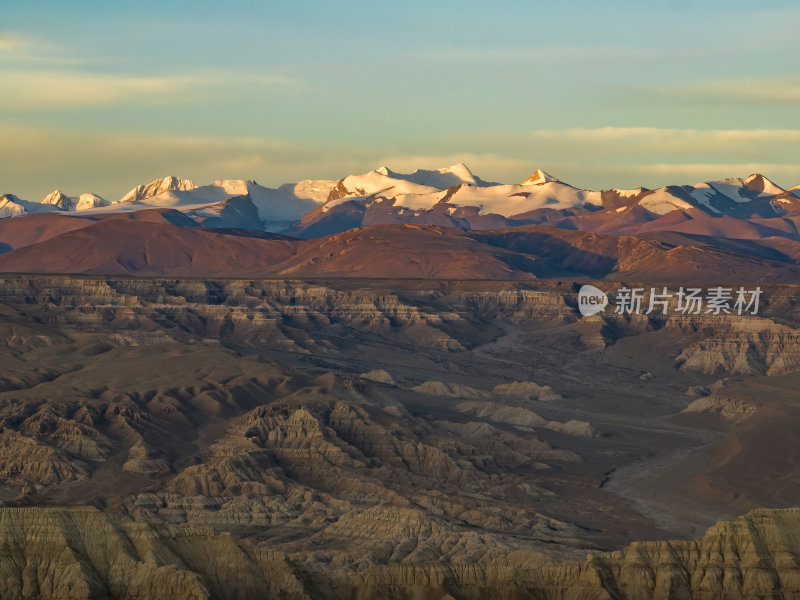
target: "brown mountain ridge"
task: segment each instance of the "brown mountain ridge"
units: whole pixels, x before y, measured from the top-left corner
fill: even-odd
[[[102,218],[38,215],[0,222],[0,237],[9,250],[0,255],[0,272],[137,275],[206,276],[260,276],[484,279],[501,280],[554,278],[635,279],[642,281],[679,281],[800,282],[800,243],[784,237],[733,241],[695,234],[610,235],[535,225],[498,229],[468,231],[433,225],[379,225],[359,228],[306,241],[250,229],[216,229],[201,227],[175,210],[156,209]]]

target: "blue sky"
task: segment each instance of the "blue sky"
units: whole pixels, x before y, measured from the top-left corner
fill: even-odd
[[[0,190],[35,200],[57,186],[72,194],[90,190],[114,200],[136,184],[171,173],[203,183],[219,178],[254,178],[267,186],[304,178],[335,178],[386,164],[396,170],[437,167],[463,161],[484,178],[514,182],[540,167],[578,186],[596,188],[684,183],[761,171],[785,187],[800,183],[800,77],[796,35],[800,21],[800,8],[793,2],[696,1],[628,2],[384,2],[294,0],[290,2],[3,2],[0,15]]]

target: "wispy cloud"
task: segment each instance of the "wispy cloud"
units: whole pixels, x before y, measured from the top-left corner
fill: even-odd
[[[177,175],[204,184],[216,179],[231,178],[256,179],[261,183],[273,185],[310,178],[333,178],[379,166],[371,162],[372,150],[351,145],[332,148],[323,144],[294,142],[277,139],[238,136],[173,135],[155,132],[95,131],[52,130],[42,127],[0,124],[0,180],[0,189],[17,194],[26,199],[38,199],[55,187],[60,187],[73,193],[91,191],[110,199],[118,198],[134,186],[167,175]]]
[[[605,141],[623,139],[658,139],[662,141],[666,138],[687,140],[693,143],[701,139],[709,139],[721,142],[767,140],[800,140],[800,129],[711,129],[677,128],[633,127],[609,127],[595,128],[575,128],[534,130],[529,133],[532,137],[567,138],[586,140],[591,139]]]
[[[436,168],[462,162],[485,180],[519,182],[540,167],[577,186],[598,189],[692,183],[761,172],[785,186],[800,183],[800,166],[786,159],[800,154],[800,130],[712,130],[640,128],[555,129],[526,132],[497,132],[478,136],[422,142],[417,147],[392,145],[391,141],[369,144],[304,142],[262,137],[183,135],[113,131],[72,131],[0,124],[0,189],[35,200],[58,185],[73,193],[91,191],[114,200],[134,186],[168,174],[189,178],[202,184],[220,178],[253,178],[269,186],[309,178],[337,179],[352,173],[362,173],[384,164],[397,171],[409,172],[419,168]]]
[[[195,69],[174,74],[166,73],[134,73],[121,71],[118,64],[109,63],[95,57],[88,59],[68,45],[62,46],[56,41],[8,32],[0,32],[0,50],[4,59],[0,66],[0,110],[25,112],[72,109],[105,105],[140,103],[171,104],[198,101],[205,93],[228,86],[273,87],[291,88],[299,85],[295,79],[280,74],[239,70],[235,68],[217,69]],[[107,69],[99,70],[99,65],[104,65]]]
[[[800,149],[800,129],[715,129],[632,127],[602,127],[598,128],[570,128],[554,130],[533,130],[526,135],[528,142],[545,143],[574,146],[576,150],[584,149],[591,152],[603,151],[621,156],[631,156],[644,153],[665,154],[695,158],[702,154],[724,153],[728,155],[738,153],[743,156],[767,153],[771,154],[780,148],[785,150],[787,146]]]
[[[4,34],[0,33],[0,51],[4,51],[13,50],[17,48],[21,45],[21,41],[19,38],[9,34]]]
[[[734,176],[745,176],[757,171],[795,185],[800,177],[800,165],[790,159],[800,155],[800,129],[716,129],[629,127],[604,127],[532,131],[527,134],[529,146],[548,148],[547,154],[556,162],[564,162],[566,171],[573,174],[577,182],[591,185],[593,181],[605,186],[626,184],[630,186],[645,185],[649,187],[675,183],[683,183]]]
[[[608,40],[580,43],[544,44],[532,38],[501,46],[469,45],[444,45],[431,49],[423,48],[418,51],[426,53],[426,58],[446,64],[468,63],[513,64],[523,68],[546,69],[558,69],[568,66],[573,68],[584,67],[590,70],[601,64],[607,68],[639,66],[646,65],[651,68],[664,63],[673,63],[685,66],[688,62],[696,62],[701,55],[704,60],[729,57],[733,54],[743,53],[751,49],[742,42],[734,48],[704,43],[697,45],[650,45],[632,43],[628,39],[609,44]]]
[[[702,177],[706,177],[710,174],[719,173],[718,177],[726,177],[756,173],[769,174],[776,177],[790,175],[796,175],[798,171],[798,166],[794,164],[780,163],[697,163],[695,164],[658,164],[636,165],[625,168],[630,172],[652,174],[683,175]]]
[[[713,80],[668,87],[664,88],[656,88],[655,92],[708,102],[739,102],[773,104],[795,104],[800,102],[800,78],[793,76],[781,76],[779,77],[769,77]]]
[[[242,84],[250,84],[262,86],[291,86],[295,82],[287,77],[259,74],[238,74],[227,70],[219,73],[207,73],[149,76],[100,73],[76,70],[8,70],[0,72],[4,90],[0,97],[0,108],[21,111],[39,111],[69,109],[103,105],[146,102],[167,104],[192,101],[198,91],[215,87]]]
[[[0,188],[17,194],[24,198],[37,199],[57,186],[73,193],[92,191],[110,199],[118,198],[134,186],[168,174],[192,179],[201,184],[223,178],[254,178],[262,184],[276,186],[283,183],[308,179],[337,179],[352,173],[363,173],[384,164],[398,171],[412,171],[418,168],[436,168],[463,162],[483,176],[488,174],[501,180],[522,180],[518,173],[528,173],[529,161],[494,153],[466,152],[415,154],[407,149],[385,146],[379,148],[354,144],[325,144],[258,137],[236,136],[171,135],[161,133],[99,132],[53,130],[37,127],[0,124],[0,137],[11,142],[0,146]]]
[[[149,98],[168,101],[177,99],[179,93],[199,84],[196,79],[188,77],[131,77],[73,71],[13,71],[3,73],[2,76],[8,89],[0,98],[0,107],[7,109],[30,110],[58,109],[109,104],[123,100],[128,101],[138,101]]]
[[[92,62],[100,62],[106,58],[80,56],[71,46],[62,44],[59,38],[45,38],[28,35],[23,35],[12,32],[0,32],[0,55],[3,59],[4,70],[18,69],[40,68],[44,66],[48,68],[60,68],[66,66],[74,67]]]
[[[707,164],[710,157],[716,157],[715,162],[733,164],[753,162],[771,163],[785,161],[787,156],[800,156],[800,129],[712,129],[637,127],[601,127],[587,128],[541,129],[525,131],[498,131],[452,137],[440,143],[434,139],[432,143],[437,149],[455,145],[470,151],[479,148],[484,152],[491,152],[503,155],[528,156],[545,160],[571,158],[578,162],[620,162],[639,165],[650,157],[661,163],[666,157],[683,163],[692,162]]]
[[[715,129],[636,127],[602,127],[592,128],[539,129],[522,132],[498,131],[431,141],[427,153],[447,156],[453,147],[478,156],[491,156],[507,159],[502,169],[499,161],[489,164],[492,170],[479,173],[483,176],[513,180],[536,168],[542,168],[576,185],[593,188],[612,187],[656,187],[667,184],[686,183],[732,176],[746,176],[756,170],[783,180],[777,182],[795,185],[800,179],[800,165],[792,159],[800,155],[800,129]]]

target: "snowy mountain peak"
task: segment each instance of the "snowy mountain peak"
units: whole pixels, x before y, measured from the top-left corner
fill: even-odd
[[[0,218],[5,218],[24,215],[28,213],[25,206],[27,203],[13,194],[8,193],[6,194],[0,195]]]
[[[469,168],[463,163],[457,163],[448,167],[429,170],[419,169],[408,175],[395,174],[395,178],[404,179],[422,185],[443,189],[461,184],[466,184],[480,186],[488,185],[487,183],[475,177]]]
[[[84,193],[79,195],[76,202],[74,202],[74,210],[79,211],[88,210],[105,206],[108,206],[110,203],[98,195],[90,193]],[[73,198],[71,199],[74,201],[77,199]]]
[[[172,176],[167,176],[153,181],[146,185],[140,185],[131,190],[120,199],[120,203],[139,201],[156,196],[162,193],[170,191],[185,191],[195,189],[197,186],[193,181]]]
[[[0,195],[0,202],[12,202],[19,203],[23,202],[20,198],[15,195],[10,193],[8,193]]]
[[[172,176],[164,177],[134,188],[118,202],[111,205],[95,194],[68,195],[58,188],[39,202],[27,202],[9,194],[0,197],[0,218],[45,212],[80,211],[101,214],[138,211],[156,207],[178,210],[206,226],[242,226],[278,232],[307,235],[370,223],[389,223],[414,221],[475,227],[513,223],[537,223],[566,215],[576,220],[589,219],[583,213],[604,209],[595,219],[605,218],[606,213],[617,219],[651,219],[676,211],[701,211],[712,217],[751,218],[754,214],[767,218],[800,211],[800,185],[785,191],[758,172],[744,178],[731,178],[688,185],[673,185],[651,190],[643,188],[595,191],[573,187],[539,168],[520,184],[491,183],[480,179],[463,163],[459,162],[446,167],[416,170],[406,173],[396,172],[385,166],[338,180],[306,180],[282,185],[275,189],[258,185],[254,179],[222,179],[200,187],[191,181]]]
[[[746,184],[748,184],[759,179],[765,179],[767,178],[763,175],[759,173],[753,173],[744,179],[743,182]]]
[[[70,210],[72,206],[71,198],[66,195],[58,188],[44,197],[40,203],[42,204],[55,206],[62,210]]]
[[[382,166],[372,172],[377,175],[397,181],[403,181],[440,190],[461,184],[466,184],[483,187],[497,185],[482,180],[474,175],[464,163],[457,163],[447,167],[432,169],[417,169],[411,173],[401,173],[393,171],[387,167]]]
[[[61,189],[57,189],[44,197],[40,203],[41,205],[52,206],[60,210],[67,211],[79,211],[108,206],[109,202],[96,194],[86,193],[81,194],[75,197],[67,196]]]
[[[756,172],[743,180],[744,186],[752,191],[756,191],[762,194],[775,195],[782,193],[784,190],[775,184],[765,176]]]
[[[445,168],[435,170],[442,173],[450,173],[457,176],[461,178],[465,181],[474,180],[475,178],[473,174],[469,168],[463,163],[460,162]]]
[[[538,185],[550,182],[558,182],[559,180],[555,177],[540,169],[537,169],[532,175],[520,183],[520,185]]]
[[[253,179],[248,180],[217,180],[211,183],[210,186],[220,188],[230,195],[246,195],[255,189],[264,189]]]

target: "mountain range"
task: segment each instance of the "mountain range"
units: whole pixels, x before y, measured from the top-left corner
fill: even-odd
[[[459,165],[404,174],[384,168],[334,181],[311,180],[269,189],[252,181],[222,180],[203,186],[173,176],[136,187],[115,203],[94,195],[51,194],[41,204],[4,196],[8,217],[0,222],[0,598],[72,599],[351,600],[558,599],[615,600],[800,598],[799,470],[800,304],[800,275],[799,190],[779,188],[762,176],[656,189],[581,191],[540,170],[516,185],[488,182]],[[671,290],[662,311],[580,315],[582,284],[591,281],[619,305],[621,285]],[[711,310],[713,285],[760,287],[758,310]],[[706,287],[705,311],[680,311],[678,287]]]
[[[800,281],[800,185],[785,190],[760,174],[689,185],[596,191],[578,189],[539,169],[517,185],[484,181],[461,163],[446,168],[400,173],[386,167],[336,180],[307,180],[268,189],[251,180],[219,180],[204,186],[170,176],[134,188],[114,203],[94,194],[68,196],[58,189],[38,203],[24,201],[12,194],[0,195],[0,216],[15,218],[0,220],[0,270],[12,272],[163,274],[208,276],[273,275],[516,279],[562,277],[692,281],[700,279],[770,281]]]

